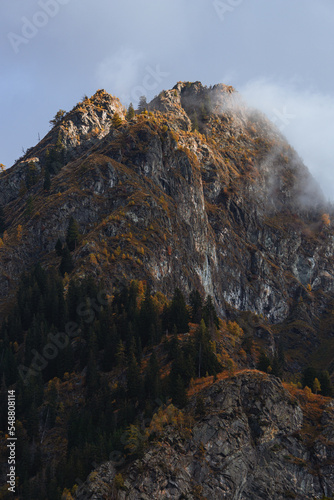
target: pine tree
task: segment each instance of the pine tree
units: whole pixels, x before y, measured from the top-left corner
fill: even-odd
[[[74,268],[74,266],[71,254],[67,245],[66,244],[62,252],[62,259],[59,267],[59,271],[62,276],[66,275],[65,274],[65,273],[70,274]]]
[[[66,241],[68,248],[71,252],[74,251],[77,245],[79,237],[79,229],[77,221],[72,217],[70,219],[68,228],[67,232]]]
[[[183,295],[179,288],[176,288],[174,294],[171,304],[169,312],[170,320],[170,324],[176,326],[178,333],[184,333],[188,332],[188,325],[189,317],[187,308],[185,300]]]
[[[322,371],[319,375],[319,380],[321,387],[321,394],[325,396],[332,397],[334,393],[333,386],[328,371]]]
[[[135,114],[135,112],[132,102],[131,102],[128,108],[126,118],[129,122],[132,118],[134,118]]]
[[[28,167],[28,171],[26,177],[26,185],[28,189],[34,185],[35,185],[38,179],[37,172],[37,170],[34,162],[29,162]]]
[[[219,324],[219,320],[215,309],[211,295],[208,295],[203,310],[203,318],[205,322],[206,325],[210,328],[214,326],[218,328]]]
[[[305,369],[303,374],[302,383],[303,387],[307,386],[310,388],[314,387],[313,386],[314,380],[318,375],[317,370],[312,367],[309,367]]]
[[[149,287],[147,287],[144,300],[141,306],[139,314],[138,323],[138,327],[139,333],[143,346],[150,344],[155,343],[160,339],[156,338],[158,337],[160,332],[157,332],[159,320],[157,312],[150,292]]]
[[[139,399],[141,394],[141,379],[140,370],[136,359],[133,353],[132,355],[129,364],[127,372],[127,391],[129,398],[134,398]]]
[[[144,95],[140,97],[138,107],[138,111],[141,113],[146,111],[148,106],[146,96],[144,96]]]
[[[51,186],[51,182],[50,173],[48,168],[45,168],[44,175],[44,182],[43,187],[45,191],[50,191]]]
[[[186,392],[185,385],[180,375],[178,375],[173,393],[173,398],[172,400],[176,407],[182,408],[186,405],[188,401]]]
[[[151,355],[145,375],[145,398],[155,399],[159,397],[161,393],[161,385],[159,365],[155,352],[154,351]]]
[[[6,229],[5,217],[3,208],[0,204],[0,235],[2,235]]]
[[[263,350],[261,351],[259,359],[257,366],[257,369],[266,373],[267,373],[268,369],[270,365],[270,360]]]
[[[55,248],[57,256],[62,256],[63,246],[63,245],[60,239],[58,238],[57,242],[56,243]]]
[[[200,322],[202,318],[202,311],[203,305],[201,296],[197,289],[195,290],[190,293],[189,302],[190,300],[191,314],[191,321],[195,323],[200,323]]]
[[[125,353],[125,347],[123,342],[120,339],[117,345],[116,357],[117,365],[121,368],[123,368],[125,365],[126,356]]]
[[[88,397],[91,397],[94,393],[98,387],[99,379],[99,374],[98,374],[96,358],[92,349],[89,354],[89,358],[87,366],[86,383],[87,389],[87,393]]]
[[[60,131],[59,131],[56,143],[53,147],[47,149],[45,159],[45,169],[49,171],[51,175],[58,173],[63,166],[65,161],[65,149],[62,140]]]

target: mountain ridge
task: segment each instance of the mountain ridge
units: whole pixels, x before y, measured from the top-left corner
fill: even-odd
[[[90,498],[217,498],[296,498],[333,495],[333,404],[325,395],[332,395],[334,332],[334,249],[333,210],[298,155],[264,115],[247,107],[233,88],[222,84],[207,88],[199,82],[178,82],[173,89],[163,91],[148,104],[143,99],[139,111],[126,110],[117,99],[101,89],[66,113],[60,110],[51,122],[52,130],[0,177],[0,298],[2,387],[16,385],[21,418],[19,426],[32,477],[21,481],[25,499],[43,483],[43,499],[82,498],[82,491],[75,486],[77,468],[80,481],[101,461],[105,463],[89,476],[84,486]],[[106,461],[107,453],[123,449],[125,464],[118,468]],[[181,475],[175,462],[172,475],[161,464],[172,456],[184,465]],[[77,328],[72,336],[60,332],[75,320]],[[47,359],[47,347],[58,348],[55,360]],[[155,411],[156,397],[163,395],[168,399]],[[66,342],[61,349],[51,340],[61,338]],[[44,468],[43,460],[52,460],[52,469]],[[36,369],[36,359],[44,361],[44,368]],[[248,481],[240,481],[240,469]],[[213,438],[215,425],[220,439]],[[218,449],[218,461],[211,449]]]

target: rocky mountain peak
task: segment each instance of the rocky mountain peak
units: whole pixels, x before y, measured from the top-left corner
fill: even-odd
[[[25,477],[28,456],[33,479],[23,479],[24,498],[45,498],[84,498],[73,482],[84,480],[96,464],[108,459],[112,451],[126,459],[116,469],[109,461],[92,473],[84,487],[88,498],[143,499],[177,498],[204,499],[310,499],[334,495],[333,446],[334,435],[332,394],[334,311],[334,209],[325,201],[310,172],[276,127],[262,114],[247,107],[233,88],[221,84],[208,88],[197,82],[179,82],[174,88],[162,92],[143,109],[128,114],[118,99],[101,89],[66,113],[60,110],[53,119],[50,132],[9,169],[0,174],[0,321],[0,373],[2,384],[17,388],[18,426],[23,446],[19,477]],[[285,386],[270,373],[294,382]],[[5,427],[0,443],[5,450]],[[72,336],[67,327],[76,325]]]
[[[176,281],[187,294],[195,286],[212,296],[220,313],[224,313],[226,303],[241,310],[249,310],[264,315],[274,322],[283,321],[289,314],[291,302],[308,285],[331,294],[334,284],[330,262],[334,249],[328,233],[332,228],[320,218],[327,212],[320,190],[299,157],[273,125],[262,115],[239,103],[238,93],[231,87],[221,84],[208,88],[197,82],[180,82],[172,89],[163,91],[148,104],[149,112],[138,114],[131,120],[126,120],[126,111],[119,100],[101,89],[90,98],[86,97],[69,112],[62,116],[43,140],[29,151],[22,162],[0,175],[0,201],[8,215],[8,224],[14,228],[21,222],[25,224],[30,256],[34,255],[35,235],[39,231],[39,249],[48,259],[58,238],[64,238],[64,231],[71,215],[79,220],[82,232],[93,240],[77,248],[76,255],[82,269],[92,266],[87,260],[93,247],[98,254],[103,251],[98,242],[107,238],[114,264],[108,268],[108,259],[101,258],[93,272],[107,274],[112,279],[122,280],[122,276],[131,272],[151,282],[154,287],[166,292]],[[34,197],[38,217],[21,219],[28,196]],[[48,168],[52,180],[50,193],[46,199],[43,190],[43,174]],[[161,246],[146,238],[147,228],[154,233]],[[135,245],[122,237],[129,226]],[[118,248],[123,248],[128,258],[117,261]],[[194,272],[187,271],[190,251]],[[31,167],[28,158],[39,158]],[[318,239],[319,234],[326,241],[323,246]],[[114,217],[121,219],[119,224],[115,224]]]

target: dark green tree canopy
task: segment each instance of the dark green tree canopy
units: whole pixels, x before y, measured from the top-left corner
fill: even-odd
[[[135,115],[135,112],[132,102],[131,102],[128,108],[126,118],[127,120],[131,120]]]
[[[144,95],[140,97],[138,107],[138,111],[141,113],[147,110],[148,105],[147,102],[146,95],[145,97]]]
[[[66,237],[66,241],[68,248],[70,251],[74,251],[77,245],[80,233],[79,232],[79,227],[77,221],[73,218],[75,217],[71,217],[70,219]]]
[[[5,217],[3,208],[0,204],[0,237],[6,229]]]

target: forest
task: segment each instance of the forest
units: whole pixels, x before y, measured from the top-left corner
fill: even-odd
[[[182,409],[187,403],[187,389],[193,378],[216,374],[223,369],[215,354],[213,337],[219,323],[210,295],[204,301],[197,290],[191,292],[188,303],[179,289],[175,289],[173,297],[169,300],[161,293],[153,293],[145,282],[132,282],[109,295],[89,277],[79,282],[61,276],[58,269],[44,270],[39,263],[30,273],[23,274],[10,312],[1,327],[0,348],[2,390],[1,395],[1,429],[5,431],[7,423],[6,417],[7,389],[16,388],[17,475],[19,479],[18,492],[22,499],[61,499],[64,491],[83,481],[95,466],[111,457],[122,457],[121,463],[140,454],[143,446],[133,446],[133,432],[151,419],[157,408],[170,404]],[[189,321],[197,324],[194,336],[189,334]],[[1,440],[1,455],[6,455],[5,441]],[[1,498],[7,498],[3,489]]]

